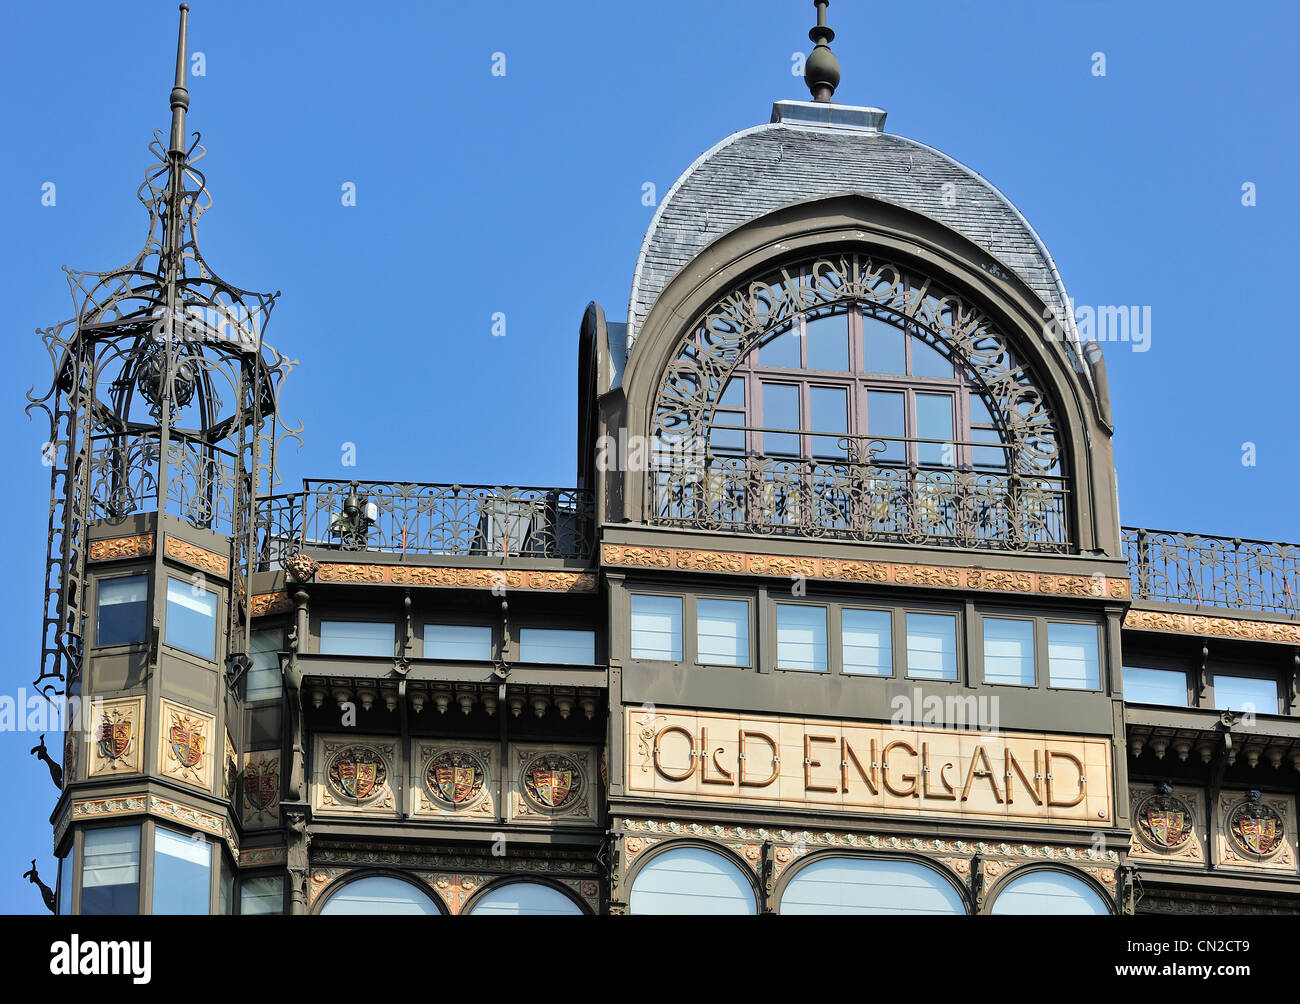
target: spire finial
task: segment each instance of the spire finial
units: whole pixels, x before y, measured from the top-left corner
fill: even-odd
[[[826,22],[826,10],[830,0],[813,0],[817,11],[817,25],[809,31],[809,38],[816,44],[805,65],[805,80],[811,92],[814,101],[829,103],[841,77],[839,64],[829,45],[836,35]]]
[[[189,104],[189,95],[186,87],[187,49],[187,31],[189,7],[188,3],[181,3],[179,7],[180,17],[175,79],[174,86],[170,95],[172,118],[169,153],[177,155],[185,153],[185,144],[186,132],[185,117]]]

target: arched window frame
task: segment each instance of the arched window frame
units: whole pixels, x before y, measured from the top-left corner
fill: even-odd
[[[831,860],[886,861],[903,861],[922,866],[932,871],[951,886],[962,904],[965,914],[969,915],[973,912],[969,892],[951,871],[938,862],[922,855],[873,853],[839,848],[830,848],[805,855],[782,873],[774,889],[773,900],[776,914],[782,913],[781,907],[788,887],[801,872],[817,862]]]
[[[631,896],[637,877],[649,864],[669,851],[690,848],[695,848],[716,854],[737,869],[749,884],[756,914],[762,914],[763,902],[762,890],[751,865],[731,849],[723,845],[704,840],[698,840],[686,838],[667,841],[642,851],[628,869],[624,881],[630,910]]]
[[[1102,884],[1086,873],[1080,870],[1058,865],[1030,865],[1013,868],[1002,876],[989,890],[986,896],[983,913],[991,915],[999,896],[1018,880],[1039,872],[1050,872],[1064,875],[1083,884],[1099,897],[1104,907],[1113,915],[1116,911],[1113,897]]]
[[[556,881],[540,876],[525,875],[527,876],[510,876],[494,880],[478,889],[464,904],[459,912],[463,915],[472,915],[477,904],[492,893],[508,886],[523,884],[541,886],[559,893],[572,902],[583,916],[592,914],[589,905],[571,889]]]
[[[440,916],[447,916],[450,912],[445,902],[435,889],[409,874],[400,871],[385,869],[365,869],[346,873],[333,880],[319,893],[311,911],[315,915],[320,915],[329,901],[350,885],[362,880],[372,878],[392,878],[405,883],[432,901]]]

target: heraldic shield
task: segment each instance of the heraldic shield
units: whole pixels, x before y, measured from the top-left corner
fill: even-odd
[[[436,785],[446,800],[454,804],[461,804],[469,798],[474,789],[474,769],[470,767],[439,766],[435,768]]]
[[[387,770],[383,759],[377,751],[367,746],[349,746],[336,753],[330,761],[328,768],[328,779],[332,787],[347,798],[364,800],[379,794],[386,782]]]
[[[348,796],[355,798],[364,798],[373,792],[376,782],[378,770],[378,766],[375,762],[364,763],[344,761],[338,764],[340,785]]]
[[[179,725],[171,727],[169,734],[171,748],[174,756],[183,767],[192,768],[198,764],[202,756],[205,739],[198,731]]]
[[[259,812],[267,811],[275,802],[279,792],[279,784],[278,771],[274,765],[269,763],[249,767],[245,773],[245,796],[252,808]]]
[[[132,723],[128,720],[112,721],[106,718],[99,727],[98,746],[103,756],[111,760],[118,760],[126,754],[130,747],[132,732]]]
[[[572,788],[573,772],[568,770],[542,769],[533,769],[532,774],[532,787],[539,801],[551,807],[558,808],[565,803]]]
[[[1251,791],[1244,802],[1237,805],[1229,815],[1228,830],[1233,840],[1241,850],[1261,858],[1269,857],[1283,845],[1285,830],[1283,821],[1273,807],[1262,801],[1258,791]]]
[[[1146,811],[1147,827],[1153,841],[1160,845],[1171,849],[1180,845],[1187,838],[1189,823],[1188,816],[1184,811],[1164,808],[1151,808]]]
[[[560,754],[543,754],[527,764],[522,773],[523,786],[529,798],[543,809],[565,809],[577,800],[583,786],[582,775],[578,766],[570,757]]]

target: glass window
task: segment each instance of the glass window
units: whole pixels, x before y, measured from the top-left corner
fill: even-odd
[[[473,625],[426,624],[424,628],[424,656],[428,658],[463,661],[491,661],[493,657],[493,630],[491,626]]]
[[[152,913],[157,914],[208,914],[210,909],[210,875],[212,851],[210,844],[202,838],[192,839],[185,835],[159,827],[155,831],[155,839]]]
[[[219,894],[218,915],[232,915],[234,907],[234,874],[229,862],[223,852],[220,858]]]
[[[955,445],[953,441],[953,397],[947,394],[917,393],[916,401],[917,437],[923,440],[935,440],[939,442],[922,442],[917,445],[918,459],[921,464],[952,466],[955,462]]]
[[[815,370],[843,372],[849,370],[848,343],[848,314],[840,313],[806,320],[806,328],[808,369]]]
[[[965,915],[966,907],[958,891],[935,869],[914,861],[900,860],[846,858],[822,858],[800,869],[787,885],[782,895],[779,912],[787,915],[904,914],[929,915]]]
[[[72,894],[74,875],[73,862],[74,854],[70,849],[68,854],[60,860],[59,875],[58,912],[60,916],[66,916],[72,914]]]
[[[489,891],[477,900],[469,912],[473,915],[582,915],[582,911],[572,899],[551,887],[535,882],[513,882]]]
[[[251,634],[249,654],[252,664],[246,675],[246,701],[255,701],[280,698],[282,693],[282,682],[279,655],[282,645],[282,629],[275,629],[255,631]]]
[[[907,631],[907,672],[909,677],[923,679],[958,680],[956,646],[956,619],[954,615],[909,613],[906,615]]]
[[[529,628],[523,628],[520,633],[521,662],[536,663],[582,665],[595,665],[595,636],[594,631]]]
[[[631,605],[631,658],[665,661],[683,661],[683,601],[681,597],[643,594],[634,594],[630,597]]]
[[[1091,624],[1048,622],[1048,635],[1049,682],[1052,687],[1075,689],[1099,689],[1100,685],[1098,646],[1098,626]]]
[[[844,609],[841,615],[843,673],[852,675],[893,676],[892,634],[892,615],[887,611]]]
[[[165,643],[208,660],[215,659],[217,601],[216,593],[190,581],[168,576]]]
[[[813,456],[820,457],[843,458],[846,452],[840,442],[848,432],[847,389],[840,387],[811,387],[810,392],[811,426],[814,431],[830,434],[812,437]]]
[[[1062,872],[1041,870],[1024,874],[1008,883],[999,893],[989,912],[994,915],[1106,915],[1110,912],[1101,897],[1086,882]]]
[[[703,665],[736,666],[749,666],[749,604],[742,600],[699,599],[697,603],[697,653],[699,663]]]
[[[1213,679],[1214,707],[1218,709],[1244,711],[1266,714],[1278,714],[1278,687],[1275,680],[1251,677],[1223,675],[1215,673]]]
[[[321,621],[320,630],[320,654],[363,656],[377,656],[392,657],[395,653],[395,625],[390,622],[346,621]]]
[[[818,606],[787,604],[777,604],[777,668],[821,672],[828,672],[827,657],[827,625],[826,608]]]
[[[143,575],[98,580],[98,604],[96,626],[96,645],[105,646],[143,642],[146,636],[146,622],[148,577]]]
[[[876,455],[879,460],[889,462],[903,462],[905,458],[904,394],[897,391],[868,391],[868,435],[872,440],[881,439],[886,449]]]
[[[914,336],[911,340],[912,358],[912,372],[913,376],[951,379],[955,376],[952,362],[929,344]]]
[[[983,620],[984,677],[985,683],[1000,684],[1010,684],[1031,687],[1036,684],[1036,676],[1034,656],[1034,622],[1029,620],[1011,619],[985,616]]]
[[[863,316],[864,347],[867,373],[877,374],[906,375],[905,337],[904,332],[898,327],[885,321],[869,316]]]
[[[283,913],[283,876],[277,875],[244,878],[240,884],[240,914],[245,915],[279,915]]]
[[[631,914],[704,915],[757,915],[757,905],[752,886],[736,866],[720,854],[698,847],[680,847],[656,855],[638,872],[632,886],[629,908]]]
[[[330,897],[321,910],[321,915],[437,915],[442,914],[431,897],[409,882],[389,876],[372,876],[349,882]]]
[[[1188,706],[1187,672],[1180,670],[1166,670],[1125,666],[1123,670],[1123,680],[1124,698],[1125,702],[1184,707]]]
[[[88,915],[135,915],[139,908],[139,877],[140,831],[138,826],[86,830],[84,835],[81,907],[81,913]]]
[[[794,385],[762,383],[763,429],[800,430],[798,387]],[[799,434],[766,432],[764,436],[764,451],[769,454],[782,454],[799,455]]]
[[[759,358],[760,365],[766,367],[797,368],[801,367],[799,335],[796,330],[790,329],[775,336],[761,347]]]

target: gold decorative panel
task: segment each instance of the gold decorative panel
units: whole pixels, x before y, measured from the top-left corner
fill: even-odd
[[[1133,829],[1127,857],[1136,862],[1181,863],[1199,867],[1205,865],[1208,836],[1204,792],[1199,788],[1183,786],[1155,786],[1146,784],[1130,786],[1129,793]]]
[[[1296,869],[1296,817],[1294,796],[1240,791],[1221,791],[1215,805],[1215,847],[1217,863],[1220,867],[1295,873]]]
[[[152,533],[95,540],[89,543],[89,560],[94,561],[150,556],[153,552],[154,540]]]
[[[312,789],[312,804],[315,812],[357,814],[391,818],[398,816],[393,784],[401,765],[396,742],[390,738],[372,737],[339,737],[317,736],[314,741]]]
[[[462,741],[435,741],[413,740],[415,755],[412,759],[411,800],[411,815],[418,817],[452,817],[470,820],[494,821],[497,817],[497,797],[500,781],[500,769],[497,744]]]
[[[161,704],[158,756],[158,771],[161,776],[185,782],[208,791],[213,791],[213,764],[216,757],[213,751],[214,717],[164,699]]]
[[[167,534],[165,539],[164,552],[166,556],[222,578],[229,577],[229,557],[206,549]]]
[[[136,697],[94,701],[84,705],[94,714],[94,721],[87,721],[88,777],[140,773],[142,757],[145,697]]]
[[[1300,625],[1293,624],[1214,616],[1195,615],[1136,609],[1131,609],[1125,614],[1124,627],[1128,629],[1180,633],[1200,636],[1221,637],[1255,641],[1265,641],[1300,645]]]
[[[553,822],[594,824],[597,820],[598,806],[596,752],[592,747],[561,745],[512,745],[509,749],[510,787],[509,789],[509,821],[544,825]]]
[[[1108,827],[1113,819],[1111,745],[1107,738],[950,730],[851,722],[666,709],[648,712],[629,707],[626,711],[626,782],[629,793],[654,797],[852,812],[922,814]]]

